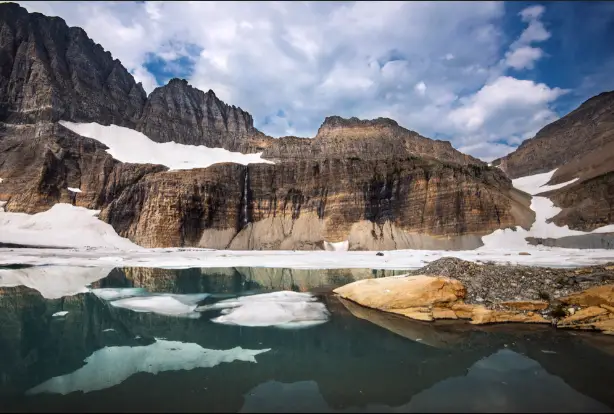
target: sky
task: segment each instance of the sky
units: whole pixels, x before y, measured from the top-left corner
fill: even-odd
[[[312,138],[327,115],[369,119],[385,116],[427,137],[451,141],[455,148],[487,161],[505,155],[544,126],[566,114],[597,93],[614,90],[614,2],[318,2],[35,2],[23,1],[19,3],[30,11],[61,17],[71,26],[81,26],[89,36],[120,60],[149,93],[174,77],[184,78],[203,91],[212,89],[221,100],[252,113],[256,128],[274,137],[292,135]]]

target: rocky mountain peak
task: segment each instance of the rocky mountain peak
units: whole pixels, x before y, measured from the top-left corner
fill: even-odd
[[[83,29],[76,27],[68,27],[63,19],[56,17],[48,17],[38,13],[28,13],[26,9],[14,3],[0,4],[0,31],[2,38],[0,45],[0,121],[12,123],[33,123],[43,121],[57,121],[61,119],[77,122],[97,122],[105,124],[114,124],[132,127],[140,116],[146,97],[145,92],[123,66],[98,44],[89,38]]]

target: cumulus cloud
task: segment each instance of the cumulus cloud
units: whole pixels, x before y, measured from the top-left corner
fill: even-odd
[[[540,5],[535,5],[523,9],[519,14],[523,22],[529,23],[528,25],[517,40],[511,44],[509,50],[505,56],[504,64],[517,70],[528,69],[533,69],[534,63],[544,55],[542,49],[530,46],[533,43],[542,42],[550,38],[551,34],[546,30],[540,18],[546,9]]]
[[[514,44],[506,45],[501,22],[505,12],[503,2],[488,2],[239,2],[86,2],[20,2],[30,10],[63,17],[69,25],[82,26],[94,40],[113,53],[149,91],[159,84],[151,70],[151,62],[164,62],[164,70],[172,70],[173,65],[183,65],[181,75],[201,90],[213,89],[221,100],[250,111],[259,129],[274,136],[292,135],[314,136],[325,116],[391,117],[404,126],[427,136],[450,140],[458,148],[467,148],[472,155],[484,154],[483,147],[496,139],[507,143],[492,147],[507,151],[517,137],[525,136],[555,116],[548,105],[564,91],[504,75],[507,68],[530,69],[544,52],[533,45],[549,37],[540,19],[544,12],[543,6],[530,6],[516,17],[528,25]]]

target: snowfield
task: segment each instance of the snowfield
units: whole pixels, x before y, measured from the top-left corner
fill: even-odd
[[[106,126],[95,123],[74,123],[60,120],[61,125],[80,135],[96,140],[110,148],[106,151],[118,161],[129,163],[158,164],[166,166],[172,170],[181,170],[208,167],[216,163],[232,162],[244,165],[256,163],[264,163],[273,164],[273,162],[261,158],[262,153],[244,154],[237,152],[232,152],[222,148],[211,148],[204,146],[185,145],[173,142],[163,143],[154,142],[142,133],[128,128],[115,125]]]
[[[614,232],[614,225],[609,225],[587,232],[571,230],[567,225],[560,227],[553,223],[548,223],[547,220],[557,215],[562,209],[554,206],[553,202],[546,197],[536,196],[536,194],[565,187],[577,181],[577,178],[566,182],[554,185],[546,185],[556,171],[556,169],[549,172],[520,178],[512,180],[513,186],[533,196],[530,207],[536,214],[535,221],[528,231],[517,225],[516,230],[508,229],[500,229],[482,238],[484,245],[477,250],[508,249],[512,248],[519,249],[535,249],[524,239],[528,237],[545,238],[557,238],[598,233]]]

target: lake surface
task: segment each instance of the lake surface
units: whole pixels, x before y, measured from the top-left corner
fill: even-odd
[[[599,334],[559,331],[544,326],[504,325],[477,327],[457,322],[429,324],[369,310],[331,295],[331,288],[359,279],[394,274],[370,269],[312,270],[237,268],[167,270],[147,268],[36,268],[0,269],[0,364],[0,411],[48,411],[71,412],[113,411],[192,412],[512,412],[517,411],[612,412],[614,408],[614,338]]]

